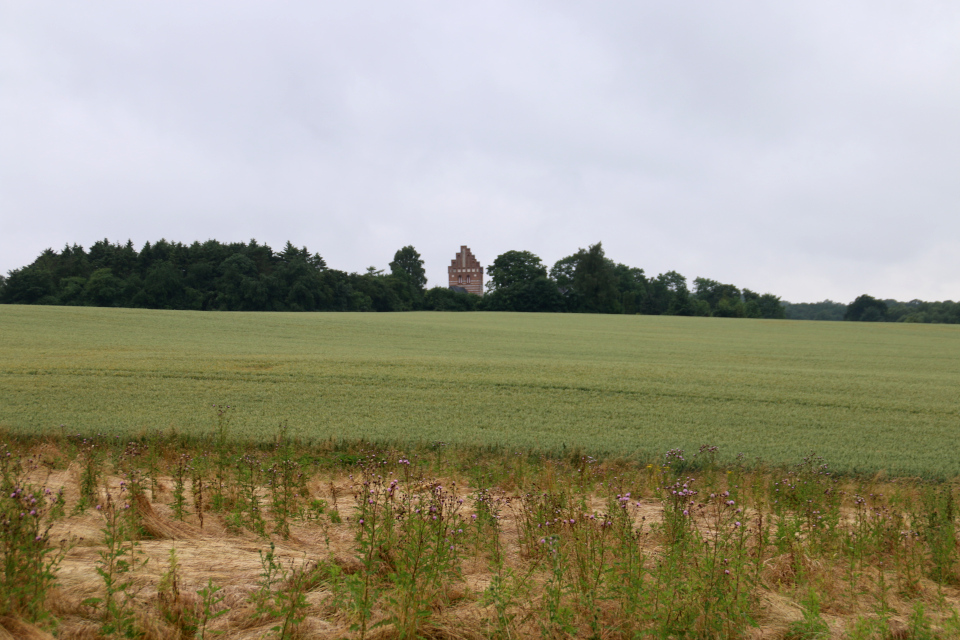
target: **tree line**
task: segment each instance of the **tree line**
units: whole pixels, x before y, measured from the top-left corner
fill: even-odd
[[[370,266],[365,273],[349,273],[330,268],[320,255],[288,243],[278,252],[253,240],[248,243],[195,242],[189,245],[162,240],[144,245],[139,252],[129,240],[125,245],[104,240],[95,243],[87,250],[75,244],[58,251],[47,249],[31,264],[0,278],[0,303],[238,311],[344,311],[467,310],[565,312],[771,318],[785,318],[784,306],[774,294],[762,294],[704,278],[696,278],[691,289],[685,277],[674,271],[648,278],[642,269],[616,263],[605,256],[600,242],[559,260],[549,270],[539,257],[527,251],[507,251],[487,267],[487,294],[482,297],[442,287],[428,288],[422,258],[412,245],[397,250],[387,272]]]
[[[125,245],[102,239],[86,250],[75,243],[58,252],[48,248],[31,264],[0,277],[0,303],[96,306],[168,309],[247,311],[404,311],[408,310],[560,312],[831,320],[960,323],[960,303],[882,300],[864,294],[848,305],[827,300],[817,303],[789,303],[770,293],[762,294],[699,276],[691,283],[675,270],[648,277],[643,270],[608,259],[600,242],[560,259],[549,267],[532,252],[515,250],[502,253],[487,268],[487,293],[482,297],[438,286],[428,289],[422,257],[411,245],[397,250],[387,272],[370,266],[364,273],[350,273],[329,268],[321,255],[288,243],[278,252],[252,239],[249,243],[195,242],[189,245],[161,240],[136,249],[130,240]]]
[[[94,243],[88,251],[75,244],[58,252],[48,248],[29,266],[11,271],[0,286],[0,303],[124,307],[162,309],[252,311],[383,311],[416,309],[422,307],[425,279],[419,255],[411,246],[397,252],[388,275],[373,268],[362,274],[329,269],[321,256],[287,242],[282,252],[253,240],[248,243],[221,243],[213,239],[188,245],[163,241],[145,244],[139,252],[129,240],[125,245],[104,240]]]
[[[929,302],[916,299],[906,302],[891,299],[881,300],[865,294],[860,296],[848,305],[828,300],[815,303],[784,303],[787,319],[808,320],[883,322],[939,323],[960,324],[960,302],[948,301]]]
[[[569,312],[757,318],[785,318],[785,311],[778,297],[770,293],[762,294],[705,278],[696,278],[691,289],[685,277],[674,270],[649,278],[642,269],[615,262],[605,256],[601,242],[559,260],[548,270],[539,257],[527,251],[509,251],[497,257],[487,269],[489,291],[482,301],[483,308],[490,310]]]

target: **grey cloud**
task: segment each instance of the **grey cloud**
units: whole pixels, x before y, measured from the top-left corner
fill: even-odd
[[[798,300],[850,299],[865,291],[884,297],[959,298],[960,130],[960,9],[947,2],[910,3],[544,3],[308,3],[292,2],[0,3],[0,236],[0,271],[24,265],[44,248],[70,242],[220,239],[306,244],[340,269],[384,267],[398,247],[412,243],[424,254],[431,283],[443,283],[445,265],[460,244],[469,244],[484,264],[507,249],[530,249],[550,262],[601,239],[610,257],[654,273],[674,269],[690,277],[702,275]]]

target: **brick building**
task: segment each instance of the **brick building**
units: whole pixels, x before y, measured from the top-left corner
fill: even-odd
[[[458,287],[477,295],[483,295],[483,268],[467,246],[462,246],[448,269],[449,287]]]

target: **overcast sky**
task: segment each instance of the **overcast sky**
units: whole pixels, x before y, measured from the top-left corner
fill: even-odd
[[[865,291],[882,298],[960,299],[960,2],[952,1],[642,2],[241,2],[36,2],[0,0],[0,273],[28,264],[44,249],[108,238],[113,241],[259,240],[279,249],[287,240],[321,254],[332,267],[350,271],[386,267],[396,249],[412,243],[425,258],[429,285],[446,284],[446,267],[461,244],[468,244],[484,266],[507,249],[530,250],[548,264],[601,240],[608,257],[655,274],[671,270],[777,294],[790,301],[851,300]]]

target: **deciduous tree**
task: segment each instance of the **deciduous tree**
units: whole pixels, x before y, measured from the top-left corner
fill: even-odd
[[[848,306],[844,316],[844,320],[857,321],[881,321],[885,320],[888,308],[886,303],[871,296],[864,294],[855,299],[855,301]]]
[[[427,280],[424,267],[424,263],[420,255],[413,246],[405,246],[396,252],[393,260],[389,265],[391,269],[391,273],[395,276],[406,279],[420,292],[424,290]]]
[[[487,285],[490,290],[509,287],[518,283],[529,282],[541,277],[547,277],[547,271],[540,258],[529,251],[520,251],[512,250],[499,255],[492,264],[487,267],[487,274],[489,278]]]

